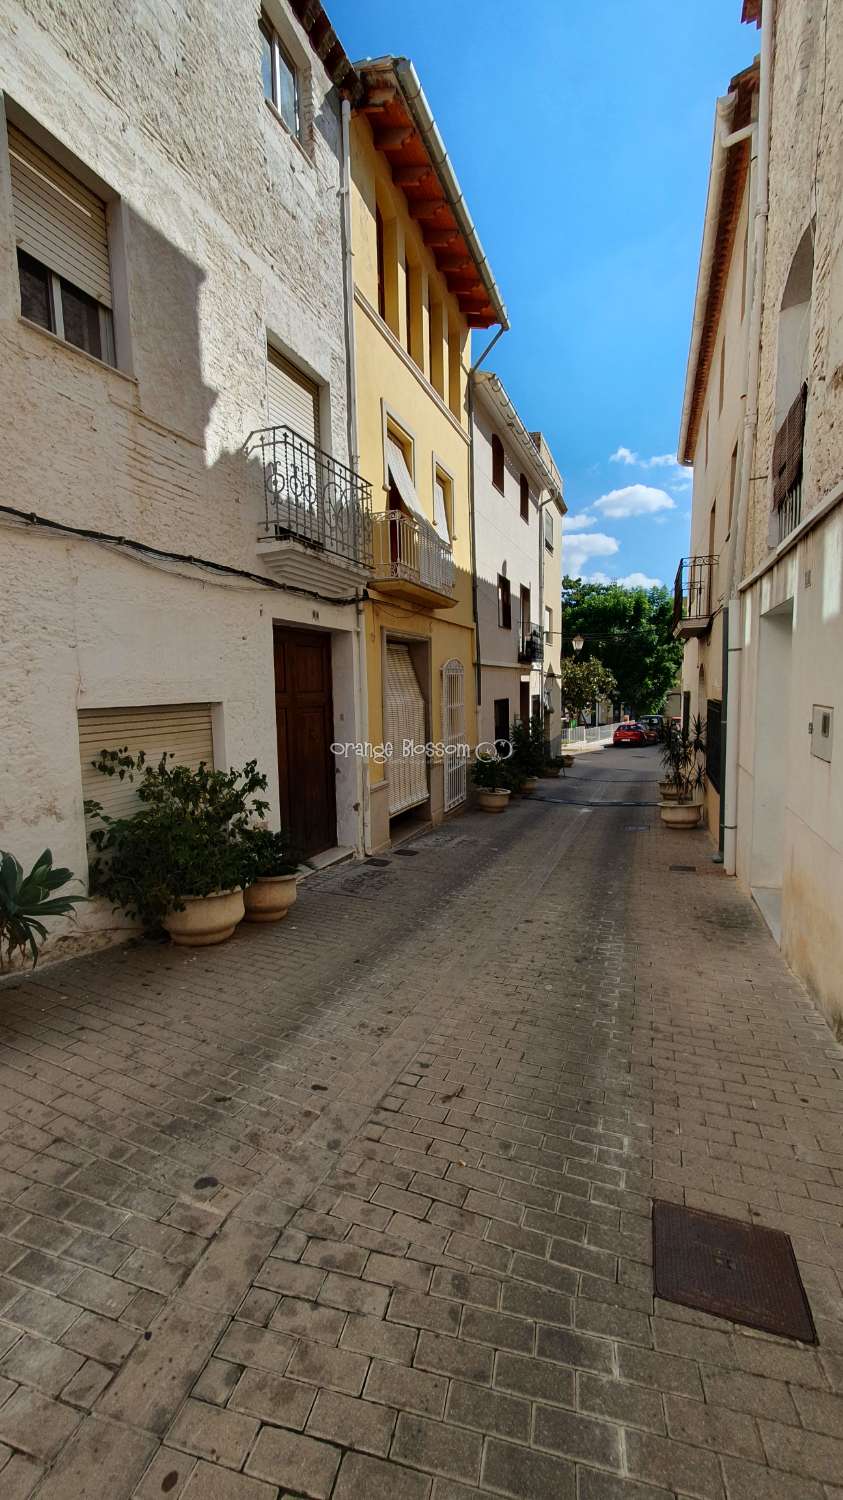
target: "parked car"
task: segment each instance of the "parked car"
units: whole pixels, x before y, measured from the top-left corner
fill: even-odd
[[[658,743],[662,736],[662,727],[663,721],[661,715],[644,715],[638,722],[644,730],[647,736],[647,743]]]
[[[634,721],[629,721],[618,726],[613,735],[613,745],[647,745],[647,733],[642,725]]]

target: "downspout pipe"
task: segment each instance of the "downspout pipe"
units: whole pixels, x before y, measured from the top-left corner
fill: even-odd
[[[472,607],[475,632],[475,698],[478,709],[482,702],[482,665],[479,620],[477,569],[475,487],[475,457],[474,398],[474,378],[479,368],[501,336],[507,331],[508,324],[502,323],[495,334],[469,369],[467,384],[467,413],[469,428],[469,502],[470,524],[470,547],[472,578]]]
[[[737,868],[738,760],[742,690],[742,613],[739,586],[745,560],[750,485],[758,420],[758,389],[768,210],[772,67],[775,0],[764,0],[762,12],[759,105],[756,135],[757,159],[753,200],[753,266],[747,351],[746,394],[734,547],[729,560],[728,652],[728,700],[725,754],[725,799],[723,841],[724,872],[735,876]]]

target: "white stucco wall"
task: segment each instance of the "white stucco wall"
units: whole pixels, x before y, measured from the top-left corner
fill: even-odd
[[[753,463],[745,576],[758,575],[743,595],[742,707],[739,755],[738,876],[748,886],[780,882],[783,953],[830,1014],[843,1018],[843,681],[843,345],[843,149],[839,125],[843,100],[843,26],[833,3],[823,26],[823,8],[803,0],[780,0],[776,7],[767,255],[764,295],[757,446]],[[776,423],[779,320],[782,297],[796,246],[814,219],[814,275],[808,346],[808,385],[801,530],[773,552],[770,538],[771,458]],[[808,728],[814,704],[833,708],[835,740],[830,764],[814,756]],[[771,820],[769,806],[771,788],[778,812]]]
[[[558,682],[561,641],[561,517],[556,504],[551,501],[554,523],[554,551],[545,549],[541,504],[550,494],[541,470],[529,465],[529,450],[514,441],[493,398],[481,381],[475,384],[473,428],[475,532],[479,646],[482,664],[482,699],[478,723],[478,739],[492,740],[494,732],[494,699],[509,697],[511,720],[519,715],[520,683],[529,678],[530,695],[544,697],[544,678],[551,667]],[[544,605],[553,611],[553,636],[551,642],[544,641],[544,662],[531,668],[518,663],[521,586],[530,590],[531,619],[545,632]],[[508,632],[498,622],[498,574],[510,579],[512,627]],[[503,444],[505,461],[504,494],[492,483],[492,432],[496,432]],[[529,523],[522,520],[520,512],[520,475],[524,472],[530,483]],[[560,728],[558,684],[552,691],[553,707],[550,735],[557,736]],[[542,552],[544,556],[543,599],[540,572]]]
[[[347,462],[345,336],[340,208],[339,109],[336,93],[286,5],[268,5],[301,72],[303,143],[295,142],[263,101],[256,5],[239,0],[225,6],[152,3],[138,11],[115,3],[52,5],[24,1],[6,5],[0,79],[11,113],[20,108],[91,173],[108,202],[119,370],[113,370],[21,320],[5,126],[0,119],[0,402],[6,418],[0,438],[0,490],[4,504],[264,574],[255,541],[264,499],[261,468],[242,448],[249,432],[266,424],[266,336],[321,383],[322,445]],[[225,765],[256,757],[269,777],[273,816],[278,812],[272,637],[272,618],[338,632],[333,648],[335,728],[341,738],[358,738],[355,611],[258,586],[146,565],[113,549],[3,526],[0,692],[4,706],[0,784],[1,840],[26,863],[46,845],[83,878],[86,868],[76,713],[79,708],[208,700],[216,705],[215,758]],[[339,836],[357,844],[359,789],[338,778]],[[74,930],[112,925],[113,919],[91,907]]]

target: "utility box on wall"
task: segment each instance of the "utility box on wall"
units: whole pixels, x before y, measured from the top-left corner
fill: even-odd
[[[830,763],[832,756],[833,734],[833,709],[827,706],[819,705],[813,705],[810,729],[811,739],[811,754]]]

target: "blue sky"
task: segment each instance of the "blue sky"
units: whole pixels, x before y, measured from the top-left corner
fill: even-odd
[[[525,0],[470,0],[327,0],[328,13],[351,59],[390,53],[413,58],[510,313],[511,328],[490,356],[528,427],[545,431],[564,479],[570,519],[566,568],[585,576],[672,580],[678,559],[687,548],[691,473],[668,462],[676,447],[709,163],[715,99],[758,50],[758,31],[740,24],[740,0]],[[486,339],[474,334],[475,358]]]

